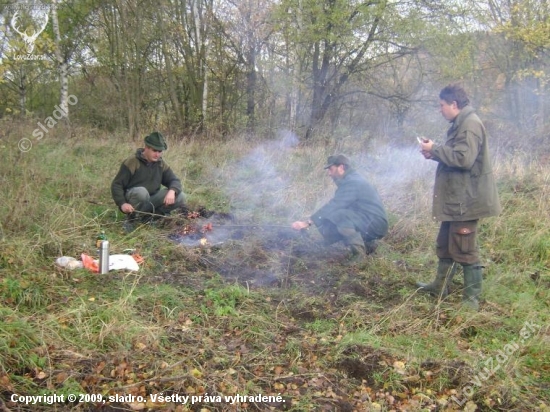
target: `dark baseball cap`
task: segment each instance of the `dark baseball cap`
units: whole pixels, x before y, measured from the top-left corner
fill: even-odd
[[[334,165],[336,166],[343,165],[348,165],[350,164],[349,160],[345,155],[339,154],[340,155],[335,155],[329,156],[327,160],[327,163],[324,167],[324,169],[328,169],[330,167]]]

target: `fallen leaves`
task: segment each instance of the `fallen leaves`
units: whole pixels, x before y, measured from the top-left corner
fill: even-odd
[[[35,378],[41,380],[42,380],[48,377],[49,376],[45,371],[36,369],[38,370],[35,371]]]
[[[69,375],[67,372],[60,372],[55,375],[54,378],[56,384],[60,385],[62,384],[68,379]]]
[[[130,407],[130,409],[133,411],[138,411],[145,410],[147,407],[146,403],[142,402],[131,402],[126,404]]]
[[[395,372],[401,375],[405,375],[406,374],[405,367],[405,363],[401,361],[396,361],[393,363],[393,367],[395,371]]]
[[[14,388],[8,375],[7,374],[3,374],[1,375],[0,376],[0,387],[1,389],[6,391],[10,391],[10,392],[14,390]]]

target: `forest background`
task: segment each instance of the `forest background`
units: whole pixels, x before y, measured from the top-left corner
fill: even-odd
[[[547,101],[548,5],[545,1],[322,1],[95,1],[90,0],[40,3],[1,2],[0,11],[2,17],[0,117],[43,119],[50,116],[56,104],[68,114],[72,124],[110,131],[125,131],[134,139],[155,128],[178,140],[200,134],[201,139],[226,138],[245,131],[257,138],[270,138],[280,131],[289,130],[302,140],[320,138],[368,140],[374,138],[386,142],[409,141],[409,134],[426,130],[436,118],[437,92],[449,82],[463,82],[478,110],[499,141],[515,135],[528,136],[541,135],[550,109]],[[78,99],[78,106],[69,110],[68,98],[72,94]],[[36,38],[27,44],[22,33]]]

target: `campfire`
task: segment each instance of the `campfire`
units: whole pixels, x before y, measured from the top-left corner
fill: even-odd
[[[346,253],[339,254],[337,249],[329,253],[310,238],[311,231],[294,231],[290,225],[240,222],[230,215],[212,212],[213,213],[185,212],[185,220],[175,221],[168,238],[185,248],[205,252],[208,256],[202,262],[210,267],[229,282],[237,282],[248,287],[267,287],[278,286],[294,278],[294,274],[300,272],[300,281],[304,281],[304,277],[314,276],[318,273],[320,260],[325,259],[333,261],[346,258]],[[300,271],[307,269],[305,274]]]
[[[210,221],[205,221],[205,212],[193,211],[187,212],[187,220],[192,221],[176,228],[176,230],[168,236],[170,239],[187,247],[204,247],[221,245],[231,237],[231,231],[223,227],[223,221],[227,220],[228,216],[219,214],[209,213]],[[214,220],[219,221],[219,223],[213,223]]]

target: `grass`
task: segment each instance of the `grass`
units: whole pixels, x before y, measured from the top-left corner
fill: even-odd
[[[294,220],[305,218],[332,195],[334,188],[321,169],[329,150],[324,147],[281,147],[275,142],[252,142],[238,138],[225,142],[171,142],[165,157],[183,183],[189,209],[214,211],[232,219],[214,220],[214,228],[231,230],[231,239],[216,247],[187,248],[166,238],[185,225],[206,222],[181,216],[160,227],[143,227],[128,235],[122,231],[122,216],[111,201],[109,185],[120,164],[137,146],[120,136],[104,136],[82,130],[78,138],[68,139],[61,126],[24,154],[17,149],[17,139],[33,131],[22,126],[0,141],[6,158],[0,167],[4,200],[0,207],[0,405],[5,410],[55,410],[52,404],[27,406],[10,402],[11,394],[29,395],[77,393],[148,396],[156,393],[189,395],[281,395],[284,402],[238,404],[202,402],[191,405],[113,402],[108,405],[68,403],[55,407],[65,410],[92,410],[96,407],[159,410],[279,410],[298,411],[473,410],[548,410],[550,395],[549,309],[550,293],[550,225],[547,218],[549,166],[536,158],[497,159],[495,165],[504,213],[482,222],[480,238],[485,274],[482,308],[478,314],[460,310],[461,273],[455,276],[454,293],[442,303],[416,292],[414,281],[432,279],[436,261],[433,247],[437,226],[430,217],[434,165],[422,160],[412,148],[381,148],[373,155],[358,153],[356,142],[339,142],[378,188],[390,213],[391,229],[375,256],[359,269],[342,265],[345,251],[340,245],[323,252],[311,245],[320,236],[313,230],[304,237],[290,236],[287,226]],[[112,272],[102,277],[84,270],[67,271],[53,265],[57,256],[95,255],[95,237],[104,229],[115,254],[134,247],[146,260],[138,273]],[[464,398],[472,381],[485,375],[489,360],[500,367]],[[501,354],[514,347],[505,360]],[[462,406],[452,399],[466,399]]]

